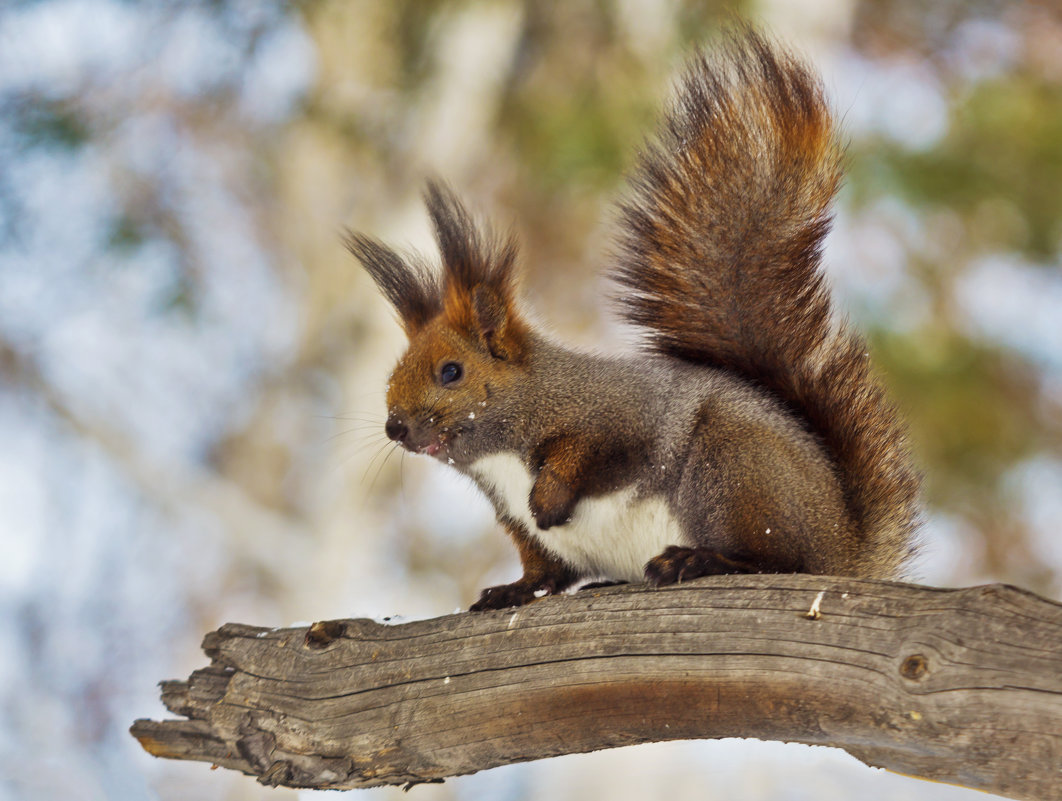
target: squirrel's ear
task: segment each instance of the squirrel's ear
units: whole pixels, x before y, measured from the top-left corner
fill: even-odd
[[[493,357],[507,361],[518,361],[523,355],[525,348],[524,326],[520,322],[509,300],[487,285],[481,284],[475,288],[472,294],[472,306],[477,332]]]
[[[486,229],[482,231],[477,228],[469,213],[450,189],[438,182],[429,182],[425,194],[426,204],[432,220],[443,263],[443,293],[446,318],[454,328],[479,338],[496,359],[519,360],[523,356],[526,339],[526,327],[515,312],[515,267],[517,247],[514,237],[496,238]]]
[[[376,240],[347,230],[344,243],[351,254],[361,262],[382,293],[397,311],[405,331],[410,337],[440,312],[442,308],[442,296],[438,281],[433,272],[422,264],[405,260],[397,253]]]

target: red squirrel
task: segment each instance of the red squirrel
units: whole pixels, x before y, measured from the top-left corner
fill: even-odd
[[[841,176],[842,147],[819,81],[803,62],[752,30],[741,30],[727,38],[717,51],[693,57],[655,139],[644,148],[619,211],[619,241],[611,273],[623,317],[644,332],[644,351],[618,358],[583,352],[554,341],[527,320],[516,299],[517,244],[480,229],[450,190],[430,182],[425,197],[443,262],[441,273],[364,235],[349,233],[346,243],[396,310],[410,343],[388,382],[386,435],[410,452],[431,455],[470,477],[488,497],[519,551],[524,576],[512,583],[484,589],[472,611],[517,606],[591,578],[662,585],[712,574],[790,572],[892,578],[901,575],[919,520],[919,474],[912,465],[903,424],[872,372],[864,339],[835,317],[819,258]]]

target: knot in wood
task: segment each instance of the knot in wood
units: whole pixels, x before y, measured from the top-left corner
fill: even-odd
[[[340,621],[317,621],[311,625],[306,634],[304,643],[306,647],[314,649],[323,649],[345,634],[345,625]]]
[[[929,671],[927,658],[921,654],[912,654],[905,659],[900,667],[900,672],[903,677],[912,681],[918,681],[925,677]]]

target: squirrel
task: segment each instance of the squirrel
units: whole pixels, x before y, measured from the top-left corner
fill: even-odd
[[[590,579],[665,585],[707,575],[745,573],[809,573],[892,579],[901,576],[919,521],[920,475],[912,464],[904,425],[872,371],[863,337],[835,317],[819,258],[842,173],[842,146],[820,82],[805,62],[750,28],[731,33],[715,51],[694,55],[656,137],[645,145],[618,211],[618,240],[611,274],[622,316],[644,333],[644,349],[620,358],[579,351],[554,341],[528,320],[517,302],[517,243],[478,227],[450,189],[431,181],[424,196],[442,259],[441,273],[366,236],[348,231],[345,243],[395,309],[410,343],[388,381],[386,435],[404,449],[447,462],[479,485],[518,548],[524,574],[514,583],[484,589],[471,611],[519,606]]]

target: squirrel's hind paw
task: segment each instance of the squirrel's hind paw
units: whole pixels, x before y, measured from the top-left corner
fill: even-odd
[[[654,586],[662,586],[694,579],[703,576],[763,572],[753,565],[729,559],[717,551],[707,548],[693,548],[677,546],[669,546],[664,552],[650,560],[644,568],[646,580]]]

